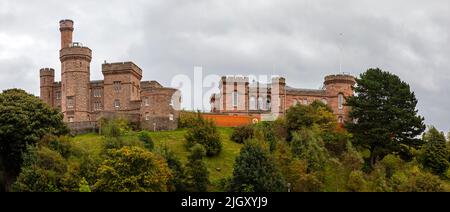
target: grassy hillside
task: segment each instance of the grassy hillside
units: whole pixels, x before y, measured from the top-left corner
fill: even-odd
[[[234,142],[229,139],[232,132],[232,128],[219,128],[223,143],[223,148],[220,155],[210,158],[204,158],[210,174],[210,180],[213,185],[209,190],[215,190],[215,185],[220,179],[232,176],[234,161],[239,152],[242,145]],[[183,163],[187,163],[187,157],[189,154],[185,147],[185,141],[184,136],[187,130],[175,130],[177,131],[157,132],[151,132],[151,137],[155,143],[155,148],[166,146],[178,156]],[[103,148],[103,137],[95,134],[86,134],[84,135],[76,136],[73,141],[75,145],[81,148],[86,149],[94,156],[100,154]],[[132,134],[125,139],[138,139]],[[220,168],[220,171],[216,170]]]

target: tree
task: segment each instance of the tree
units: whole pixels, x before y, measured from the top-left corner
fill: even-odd
[[[24,162],[19,176],[13,186],[13,190],[21,192],[61,192],[63,187],[61,180],[67,171],[67,164],[64,158],[57,152],[45,147],[40,148],[36,146],[30,146],[27,150],[27,154],[24,154]]]
[[[4,90],[0,95],[0,161],[3,161],[4,175],[3,189],[8,191],[15,178],[19,173],[22,162],[22,152],[26,151],[26,146],[35,143],[47,134],[63,135],[68,133],[68,129],[63,122],[63,115],[56,110],[51,108],[38,98],[19,89]]]
[[[99,168],[97,172],[97,181],[94,186],[94,191],[107,192],[163,192],[168,191],[169,183],[172,176],[171,172],[167,164],[163,158],[148,151],[142,148],[136,147],[123,147],[122,149],[116,150],[114,149],[109,151],[109,159],[106,159]]]
[[[234,167],[233,176],[231,184],[231,189],[236,192],[252,191],[255,192],[277,192],[286,191],[287,188],[283,178],[273,159],[270,157],[268,149],[263,147],[261,143],[263,141],[247,141],[236,159]]]
[[[349,131],[354,137],[354,144],[369,150],[370,154],[369,164],[373,168],[377,160],[381,159],[386,155],[392,153],[397,152],[406,158],[411,157],[409,149],[420,147],[422,140],[415,138],[424,131],[423,117],[419,116],[416,109],[417,101],[414,92],[410,92],[410,86],[396,75],[377,69],[369,69],[357,79],[357,85],[355,88],[356,95],[348,98],[346,105],[352,107],[349,115],[351,119],[356,121],[347,123],[346,126]]]
[[[208,120],[204,119],[198,113],[195,123],[193,127],[189,128],[185,136],[187,143],[187,147],[190,148],[196,144],[200,144],[205,148],[207,156],[213,156],[217,155],[221,152],[222,148],[222,141],[219,133],[215,124],[212,120]]]
[[[321,141],[319,136],[315,135],[311,130],[302,130],[297,133],[293,133],[293,139],[291,142],[291,150],[294,158],[296,158],[307,161],[308,172],[319,171],[324,168],[328,158],[328,154]]]
[[[289,132],[294,132],[299,130],[303,128],[311,128],[316,121],[316,119],[315,112],[313,107],[309,105],[307,106],[298,104],[298,105],[292,107],[288,109],[286,116],[287,127]]]
[[[192,192],[207,192],[207,187],[209,183],[209,173],[206,166],[205,162],[202,160],[205,155],[205,150],[202,145],[196,144],[192,149],[190,154],[188,158],[188,162],[186,166],[186,183],[187,191]]]
[[[425,142],[423,149],[423,154],[421,159],[424,166],[429,169],[435,174],[440,175],[445,175],[446,172],[449,166],[448,158],[449,154],[446,144],[446,142],[444,134],[439,132],[435,127],[431,127],[424,135],[423,138]]]
[[[231,140],[238,143],[243,143],[247,140],[252,138],[253,136],[253,126],[251,125],[245,125],[243,126],[239,126],[234,128],[231,136],[230,139]]]
[[[181,192],[186,191],[185,178],[185,168],[178,157],[177,157],[175,153],[170,150],[167,146],[163,146],[160,150],[160,154],[166,159],[168,166],[171,170],[173,176],[170,181],[171,187],[171,191],[173,190],[177,192]]]

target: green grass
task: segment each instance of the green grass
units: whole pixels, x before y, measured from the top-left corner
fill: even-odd
[[[223,147],[222,151],[219,155],[210,158],[206,157],[205,160],[210,176],[210,181],[212,185],[209,189],[212,191],[217,191],[216,184],[220,179],[232,176],[234,162],[237,155],[238,155],[243,144],[237,144],[229,139],[232,132],[232,128],[218,128],[223,142]],[[186,164],[189,153],[185,146],[185,140],[184,136],[187,130],[174,130],[176,131],[154,132],[150,133],[151,137],[155,144],[156,149],[165,145],[178,156],[182,163]],[[76,136],[73,140],[75,146],[80,148],[85,149],[95,156],[100,155],[103,149],[104,141],[103,137],[95,134],[87,134]],[[136,138],[133,132],[130,136],[125,136],[125,139],[136,139]],[[219,167],[220,171],[217,170]]]
[[[232,128],[219,128],[219,132],[220,132],[223,143],[223,147],[222,151],[218,156],[212,157],[206,157],[205,160],[208,170],[210,174],[210,180],[213,184],[218,182],[219,180],[223,178],[232,176],[234,162],[236,157],[239,153],[242,145],[234,142],[229,139],[232,132]],[[178,131],[160,132],[152,132],[151,135],[156,147],[165,145],[175,153],[180,159],[184,163],[186,163],[189,153],[185,146],[185,141],[184,136],[186,132],[185,130],[176,130]],[[219,167],[220,171],[216,171]]]

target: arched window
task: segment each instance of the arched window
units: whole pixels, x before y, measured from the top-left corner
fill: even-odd
[[[271,110],[271,98],[268,97],[266,103],[266,108],[267,110]]]
[[[264,102],[262,97],[259,97],[258,100],[258,110],[263,110],[264,106]]]
[[[256,110],[257,109],[256,106],[256,99],[253,95],[251,98],[250,96],[250,110]]]
[[[344,123],[343,118],[344,117],[340,116],[338,118],[338,123],[340,124]]]
[[[339,94],[338,97],[338,109],[342,110],[343,108],[344,98],[343,94]]]

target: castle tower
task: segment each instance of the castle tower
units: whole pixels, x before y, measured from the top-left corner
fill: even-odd
[[[72,40],[73,36],[72,35],[74,30],[73,26],[74,22],[71,20],[61,20],[60,23],[61,41],[61,49],[68,47],[72,44]]]
[[[348,96],[353,96],[353,87],[356,83],[355,77],[345,74],[340,74],[336,75],[330,75],[325,77],[324,85],[325,87],[328,105],[332,108],[337,118],[339,123],[343,123],[344,121],[348,119],[349,108],[345,104],[345,98],[350,97]]]
[[[92,57],[92,51],[88,48],[83,46],[79,43],[72,43],[73,21],[69,20],[60,20],[61,42],[60,58],[61,64],[61,109],[64,116],[64,120],[67,122],[81,122],[90,121],[89,110],[89,100],[90,64]]]
[[[50,68],[43,68],[41,69],[40,70],[40,98],[51,107],[54,107],[53,89],[55,72],[54,69]]]

